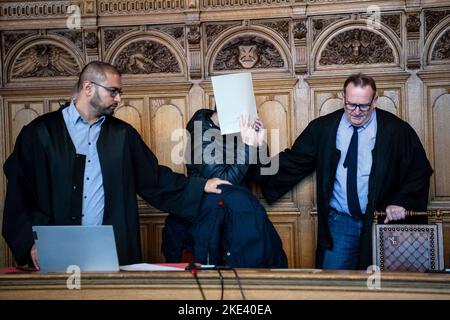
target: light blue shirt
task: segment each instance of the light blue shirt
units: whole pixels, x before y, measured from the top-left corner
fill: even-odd
[[[75,106],[73,100],[70,105],[62,111],[66,126],[76,150],[76,154],[81,154],[86,156],[85,170],[84,174],[83,187],[82,212],[82,225],[101,225],[103,221],[104,209],[104,194],[103,181],[100,163],[97,150],[97,141],[100,134],[101,126],[105,120],[105,116],[100,117],[96,122],[91,125],[84,119],[83,119]]]
[[[377,129],[376,108],[372,113],[371,117],[368,122],[358,129],[358,154],[357,177],[357,185],[359,201],[362,213],[365,213],[368,201],[368,186],[372,163],[372,151],[375,145]],[[347,168],[344,168],[343,164],[346,157],[351,138],[353,134],[353,129],[351,124],[348,120],[344,112],[337,131],[336,142],[336,147],[341,153],[340,159],[337,168],[332,196],[330,202],[330,206],[340,212],[350,214],[347,201],[347,188],[346,184],[347,178]]]

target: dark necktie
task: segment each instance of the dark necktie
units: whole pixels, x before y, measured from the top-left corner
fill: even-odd
[[[360,205],[358,196],[357,183],[358,141],[358,127],[353,126],[353,132],[347,153],[346,158],[343,165],[347,170],[347,201],[349,210],[352,216],[356,218],[360,218],[362,217]]]

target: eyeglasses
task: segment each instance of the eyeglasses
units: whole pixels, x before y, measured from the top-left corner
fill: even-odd
[[[368,111],[372,105],[373,102],[375,98],[375,95],[368,104],[360,104],[348,103],[344,97],[344,100],[345,106],[349,111],[353,111],[357,108],[358,108],[363,112]]]
[[[93,81],[90,81],[91,83],[95,85],[103,88],[108,91],[111,95],[111,97],[116,97],[118,95],[122,95],[123,93],[121,88],[111,87],[107,87]]]

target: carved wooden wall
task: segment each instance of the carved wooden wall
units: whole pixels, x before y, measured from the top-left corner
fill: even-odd
[[[179,172],[184,172],[184,164],[171,162],[171,152],[178,142],[170,139],[175,129],[183,128],[196,109],[214,105],[210,76],[235,72],[252,72],[258,110],[267,127],[278,130],[269,139],[280,142],[279,146],[271,149],[272,154],[289,146],[312,119],[342,107],[340,101],[343,81],[351,73],[360,71],[375,76],[379,89],[379,107],[403,118],[414,127],[422,141],[435,171],[432,177],[429,208],[443,214],[446,266],[450,267],[450,165],[447,160],[450,148],[450,2],[437,0],[421,1],[284,0],[248,1],[226,0],[140,0],[8,1],[0,3],[0,124],[0,163],[4,161],[11,152],[20,129],[37,116],[57,109],[59,102],[67,99],[83,65],[89,61],[102,60],[115,64],[124,75],[125,99],[115,115],[132,124],[156,154],[161,162]],[[270,217],[282,237],[290,267],[313,267],[316,236],[316,210],[315,181],[313,176],[306,179],[273,206],[267,206]],[[141,230],[144,260],[154,262],[163,260],[160,250],[162,228],[165,215],[140,200]],[[14,261],[2,239],[0,245],[0,266],[12,265]],[[0,177],[0,208],[2,212],[6,183],[3,173]]]

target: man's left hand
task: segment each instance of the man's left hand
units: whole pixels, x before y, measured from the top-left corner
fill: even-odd
[[[205,187],[204,186],[204,191],[208,193],[213,193],[220,194],[222,190],[217,187],[222,184],[226,184],[231,185],[231,184],[229,181],[220,179],[218,178],[212,178],[207,181]]]
[[[389,205],[386,209],[386,218],[384,221],[384,223],[388,223],[390,221],[394,221],[398,220],[405,219],[406,215],[406,209],[400,206],[393,205]]]

